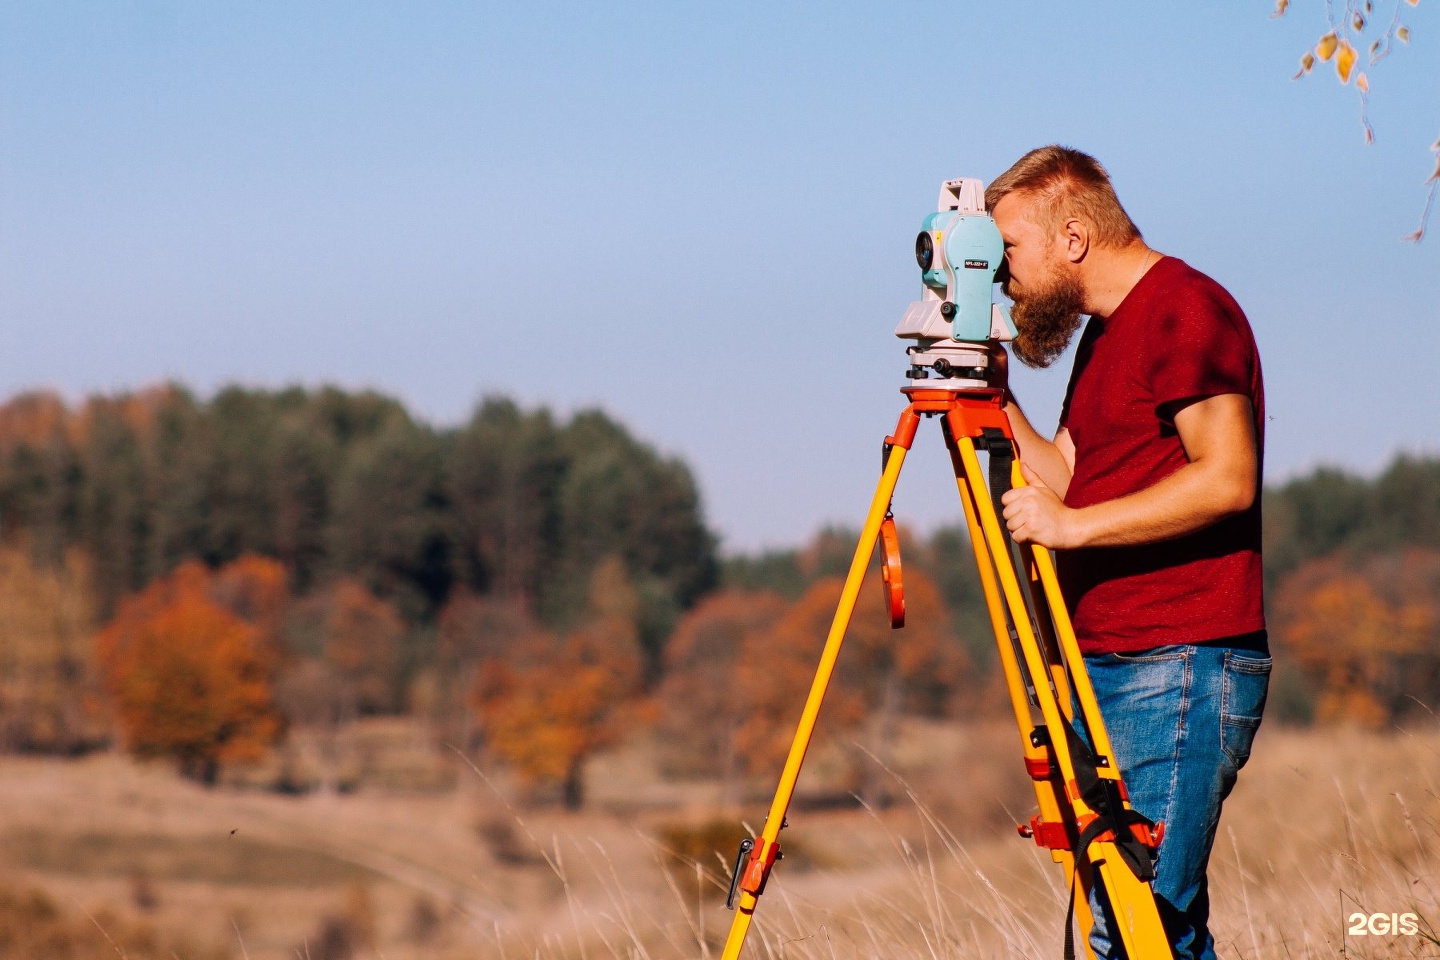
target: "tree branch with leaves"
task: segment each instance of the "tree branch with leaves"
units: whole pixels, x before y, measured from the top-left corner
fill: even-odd
[[[1342,85],[1349,86],[1353,77],[1359,99],[1360,117],[1367,144],[1374,142],[1375,136],[1369,117],[1370,72],[1396,50],[1396,44],[1409,45],[1411,29],[1401,20],[1406,8],[1418,6],[1419,0],[1395,0],[1392,13],[1388,21],[1376,18],[1374,0],[1346,0],[1338,15],[1335,2],[1326,0],[1326,12],[1329,29],[1300,57],[1300,68],[1292,79],[1299,79],[1313,72],[1318,63],[1333,63],[1337,78]],[[1436,162],[1425,183],[1428,190],[1418,229],[1403,239],[1417,243],[1423,239],[1440,182],[1440,137],[1429,148]],[[1290,0],[1276,0],[1273,18],[1283,17],[1289,8]],[[1361,62],[1361,49],[1366,50],[1363,68]]]

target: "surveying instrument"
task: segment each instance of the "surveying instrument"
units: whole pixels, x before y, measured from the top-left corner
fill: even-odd
[[[938,418],[950,457],[1028,773],[1040,811],[1017,831],[1048,851],[1066,875],[1069,893],[1063,946],[1067,960],[1074,957],[1072,917],[1087,935],[1093,921],[1089,896],[1096,886],[1102,891],[1107,930],[1131,960],[1172,960],[1151,885],[1163,828],[1132,809],[1072,627],[1048,549],[1014,542],[998,512],[1002,493],[1024,484],[1001,388],[989,386],[991,341],[1014,339],[1015,328],[992,294],[1004,253],[1000,232],[986,212],[981,181],[959,178],[942,183],[937,212],[926,217],[915,246],[922,277],[922,298],[908,307],[895,334],[908,341],[907,405],[892,436],[884,438],[882,471],[803,712],[761,835],[741,842],[726,906],[736,911],[721,960],[738,960],[761,895],[781,854],[779,836],[849,622],[877,543],[881,544],[884,596],[893,628],[903,627],[905,613],[902,567],[891,503],[900,472],[922,418]],[[988,479],[977,454],[988,453]],[[1087,936],[1081,935],[1087,957],[1094,960]]]

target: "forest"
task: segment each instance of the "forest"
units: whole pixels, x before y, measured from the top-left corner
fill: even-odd
[[[541,800],[583,806],[585,762],[638,729],[657,733],[671,776],[719,779],[731,792],[772,776],[786,745],[854,545],[855,531],[829,528],[795,550],[720,556],[691,471],[598,410],[565,417],[489,397],[458,427],[433,427],[379,393],[322,389],[225,389],[205,400],[176,384],[69,404],[51,393],[25,393],[0,406],[0,750],[69,756],[118,746],[137,756],[170,758],[192,779],[213,784],[227,768],[274,760],[273,788],[303,792],[354,785],[345,732],[364,717],[413,717],[433,744],[509,770]],[[1373,479],[1326,467],[1264,490],[1267,605],[1277,668],[1269,714],[1289,723],[1344,723],[1379,729],[1434,709],[1440,691],[1440,459],[1399,456]],[[860,795],[877,791],[872,758],[884,757],[899,716],[962,717],[1004,710],[988,625],[963,528],[903,535],[910,625],[894,633],[867,585],[826,710],[825,731],[842,742]]]

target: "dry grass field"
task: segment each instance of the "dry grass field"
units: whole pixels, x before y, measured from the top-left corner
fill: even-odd
[[[767,796],[728,811],[714,807],[715,784],[670,784],[658,775],[654,749],[642,743],[598,760],[589,771],[590,809],[580,815],[513,805],[511,787],[461,766],[452,787],[421,793],[364,785],[352,794],[291,796],[237,787],[206,789],[177,778],[169,769],[107,756],[70,760],[0,759],[0,958],[126,957],[441,960],[593,960],[697,958],[715,955],[727,929],[719,847],[728,860],[742,819],[757,827]],[[1011,727],[907,726],[894,758],[893,802],[878,811],[840,803],[822,750],[814,759],[784,838],[790,852],[763,899],[751,937],[751,956],[789,960],[1059,957],[1065,880],[1043,852],[1015,836],[1013,824],[1031,812]],[[1222,823],[1212,869],[1215,928],[1222,958],[1440,958],[1440,728],[1375,734],[1346,730],[1290,730],[1265,727]],[[1347,913],[1417,913],[1420,934],[1346,936]]]

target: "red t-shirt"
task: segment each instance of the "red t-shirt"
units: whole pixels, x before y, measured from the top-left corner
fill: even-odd
[[[1143,490],[1178,470],[1187,460],[1172,419],[1177,402],[1233,392],[1251,398],[1257,438],[1263,451],[1264,398],[1260,361],[1250,326],[1238,304],[1219,284],[1177,259],[1166,256],[1151,267],[1109,318],[1091,317],[1082,335],[1061,418],[1075,444],[1075,468],[1064,502],[1079,508]],[[1169,644],[1200,643],[1263,630],[1259,477],[1256,498],[1250,509],[1178,539],[1139,546],[1086,548],[1060,552],[1057,558],[1061,583],[1083,653],[1125,652]]]

